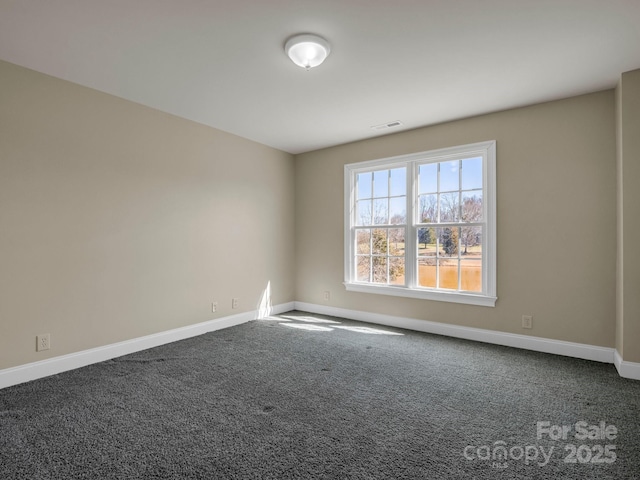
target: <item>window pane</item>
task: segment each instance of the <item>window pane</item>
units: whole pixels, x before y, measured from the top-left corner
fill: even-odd
[[[466,260],[461,261],[461,290],[477,292],[482,292],[482,263],[481,259]]]
[[[421,195],[419,199],[419,204],[420,212],[419,223],[433,223],[437,222],[437,194],[432,194],[430,195]]]
[[[466,159],[462,161],[462,190],[478,189],[483,189],[482,174],[482,157],[475,157],[477,158]]]
[[[391,180],[390,188],[391,186],[390,195],[395,196],[406,195],[406,168],[398,168],[390,171],[390,182]]]
[[[467,222],[478,222],[482,221],[483,214],[482,197],[482,191],[462,192],[462,206],[461,204],[462,215],[461,220]]]
[[[425,256],[436,256],[436,228],[418,228],[418,255]]]
[[[345,196],[352,201],[346,208],[347,236],[345,263],[345,284],[359,282],[352,290],[400,295],[476,304],[490,304],[496,295],[494,232],[495,201],[494,197],[495,141],[386,159],[345,165]],[[436,295],[440,289],[447,295]],[[417,289],[404,294],[404,289]]]
[[[397,197],[390,199],[390,218],[389,220],[391,224],[402,224],[406,223],[406,197]]]
[[[459,192],[452,192],[450,193],[445,193],[440,195],[440,222],[457,222],[459,217]]]
[[[372,257],[373,281],[375,283],[387,283],[387,257]]]
[[[358,256],[357,259],[357,280],[361,282],[370,282],[371,257],[365,256]]]
[[[440,164],[440,192],[459,190],[459,160],[454,160],[456,161],[442,162]]]
[[[357,175],[357,199],[372,198],[371,192],[372,194],[371,187],[372,175],[371,171],[366,173],[362,173]]]
[[[388,197],[389,193],[389,170],[383,170],[374,172],[374,198],[384,197]]]
[[[375,255],[387,255],[388,251],[387,229],[374,229],[372,232],[373,237],[372,240],[372,253]]]
[[[370,230],[357,230],[357,245],[356,250],[357,254],[370,254],[371,247],[370,246],[370,241],[371,235]]]
[[[420,258],[418,261],[418,282],[421,287],[436,288],[436,260],[434,259]]]
[[[396,256],[404,256],[405,252],[405,229],[394,228],[388,230],[389,255]]]
[[[482,257],[482,227],[462,227],[460,230],[460,244],[461,254],[467,258],[478,258]]]
[[[458,261],[455,259],[442,259],[438,260],[439,288],[458,290]]]
[[[374,199],[374,224],[389,224],[389,207],[388,209],[389,201],[387,198],[382,199]]]
[[[432,193],[437,192],[437,173],[438,163],[433,163],[431,164],[425,164],[419,166],[419,193]]]
[[[404,285],[405,281],[405,262],[404,258],[394,257],[390,257],[389,276],[389,283],[396,285]]]
[[[358,201],[356,209],[356,225],[372,225],[372,200],[365,200],[363,201]]]
[[[459,252],[459,228],[448,228],[438,228],[438,237],[439,255],[443,257],[457,257]]]

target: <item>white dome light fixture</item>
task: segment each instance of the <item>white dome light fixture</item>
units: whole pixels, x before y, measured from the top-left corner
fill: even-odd
[[[285,44],[285,51],[289,57],[295,64],[308,70],[321,64],[326,59],[330,52],[330,47],[328,42],[321,37],[311,34],[299,34],[288,39]]]

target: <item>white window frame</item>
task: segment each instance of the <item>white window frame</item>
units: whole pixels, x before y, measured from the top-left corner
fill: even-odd
[[[344,285],[348,291],[379,294],[457,303],[494,307],[497,299],[496,292],[496,272],[497,268],[496,249],[496,141],[488,141],[478,143],[350,164],[345,164],[344,263]],[[417,285],[417,256],[418,166],[425,163],[444,162],[473,157],[483,157],[483,208],[484,234],[482,240],[482,281],[483,289],[481,293],[456,291],[421,287]],[[357,174],[378,169],[389,169],[400,168],[406,166],[407,178],[407,210],[405,244],[405,269],[406,285],[392,285],[358,282],[355,264],[356,240],[355,228],[356,222],[356,206],[355,189]]]

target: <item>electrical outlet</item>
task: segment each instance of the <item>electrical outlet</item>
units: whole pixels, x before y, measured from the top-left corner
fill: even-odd
[[[533,317],[529,315],[523,315],[522,318],[522,328],[527,329],[532,329],[532,325]]]
[[[239,299],[237,298],[233,298],[232,301],[232,309],[237,309],[239,306]]]
[[[37,343],[36,344],[36,351],[40,351],[49,350],[50,348],[50,334],[41,334],[43,335],[38,335],[36,338]]]
[[[212,302],[211,305],[211,309],[212,313],[218,312],[217,311],[218,307],[218,303],[216,302]]]
[[[325,301],[329,301],[330,299],[330,291],[324,291],[324,299]]]

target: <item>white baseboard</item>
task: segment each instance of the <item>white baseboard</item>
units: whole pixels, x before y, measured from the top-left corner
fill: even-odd
[[[400,328],[488,343],[554,354],[607,363],[614,363],[614,349],[603,347],[529,336],[447,324],[429,321],[345,309],[301,302],[295,302],[296,309],[309,312],[334,316]]]
[[[640,363],[624,361],[615,349],[576,343],[446,324],[435,322],[339,308],[302,302],[290,302],[272,307],[271,313],[275,315],[296,309],[313,313],[323,314],[394,327],[483,342],[608,363],[614,363],[620,376],[640,381]],[[251,311],[133,339],[6,369],[0,371],[0,389],[132,353],[244,323],[257,318],[257,311]]]
[[[614,355],[614,363],[618,372],[620,376],[631,379],[636,380],[640,380],[640,363],[624,361],[617,350],[615,350]]]
[[[250,311],[162,332],[65,355],[6,369],[0,371],[0,389],[44,377],[60,373],[132,353],[185,339],[248,322],[257,318],[257,311]],[[272,314],[284,313],[295,308],[294,302],[274,306],[271,311]]]

